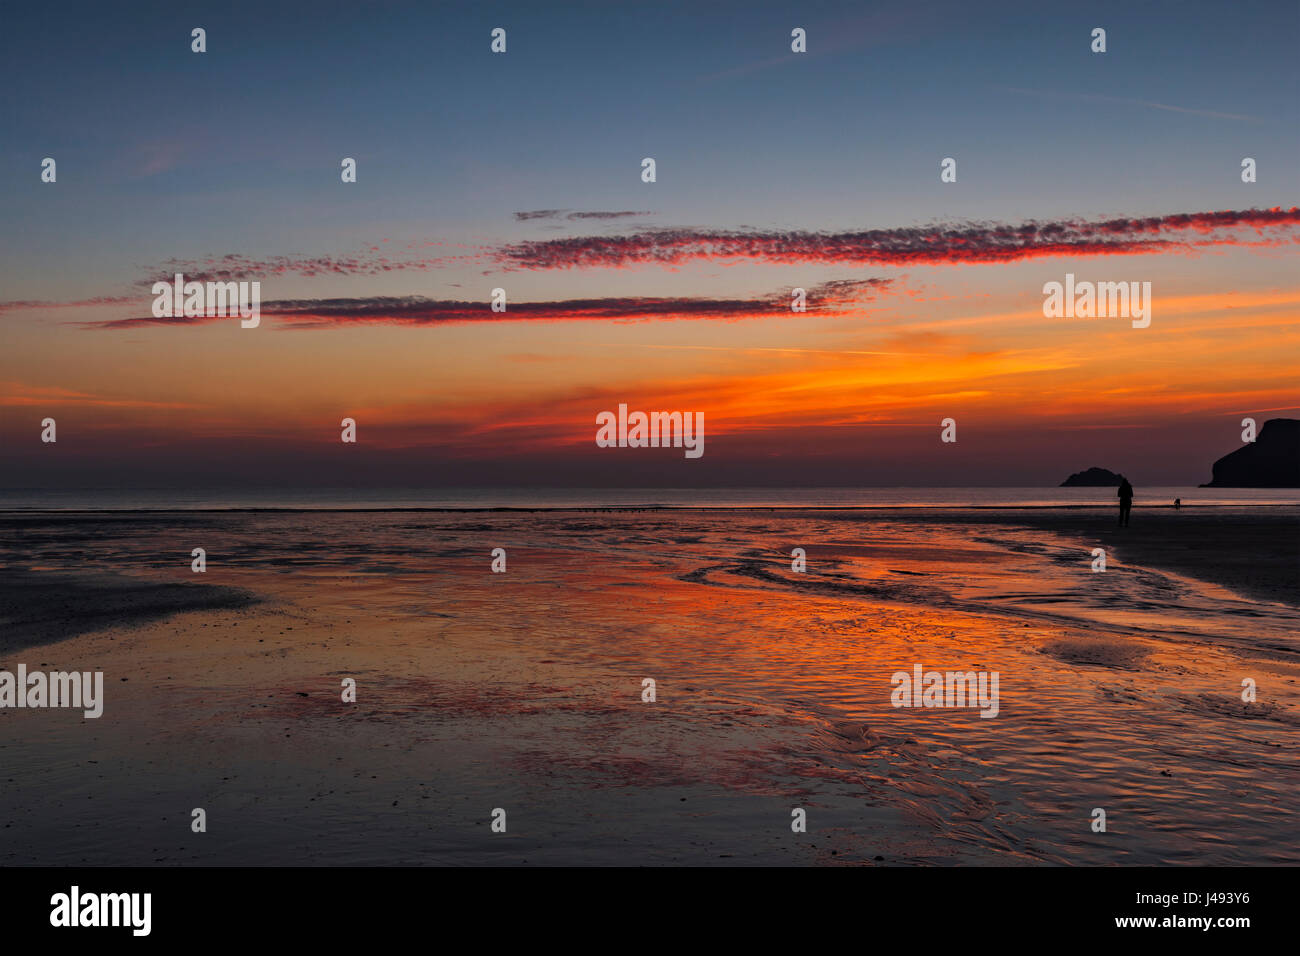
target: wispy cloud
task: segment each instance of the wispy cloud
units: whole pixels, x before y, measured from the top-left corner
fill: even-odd
[[[177,402],[159,402],[99,395],[56,386],[33,385],[12,381],[0,382],[0,407],[39,407],[43,408],[82,407],[149,409],[193,409],[199,406]]]
[[[560,209],[545,209],[513,213],[515,218],[520,221],[565,219],[566,220],[611,220],[654,215],[651,211],[571,211]]]
[[[592,235],[525,241],[492,246],[434,242],[408,242],[401,251],[378,243],[346,255],[280,255],[263,257],[235,254],[194,259],[170,259],[153,268],[136,285],[145,289],[180,272],[190,281],[233,281],[293,275],[304,277],[377,276],[406,271],[427,271],[457,266],[537,270],[629,267],[648,264],[673,267],[693,261],[904,267],[918,265],[1005,263],[1039,258],[1196,252],[1209,247],[1274,246],[1300,242],[1300,207],[1196,212],[1143,218],[1030,220],[1021,223],[959,222],[842,232],[782,231],[755,229],[655,229],[620,235]],[[591,218],[624,216],[622,212],[566,213],[562,210],[540,210],[516,216],[568,215]],[[0,303],[0,309],[62,305],[57,303]],[[429,256],[428,248],[447,248],[447,254]],[[83,304],[106,304],[109,300],[91,300]],[[1243,234],[1242,230],[1254,230],[1255,240]]]
[[[1269,121],[1261,117],[1165,104],[1154,101],[1094,94],[1067,92],[1058,92],[1005,86],[998,88],[1015,93],[1053,99],[1062,99],[1091,102],[1104,102],[1142,107],[1171,112],[1244,122],[1263,124]]]
[[[507,312],[493,312],[488,301],[436,300],[417,296],[284,300],[261,303],[261,316],[272,317],[295,328],[325,328],[374,324],[416,326],[487,322],[719,320],[732,321],[791,314],[789,289],[766,297],[729,299],[690,297],[609,297],[508,303]],[[807,314],[816,316],[860,307],[892,291],[895,279],[875,278],[862,280],[835,280],[807,290]],[[191,326],[229,320],[223,316],[160,318],[149,316],[82,324],[89,329],[125,329],[152,326]]]
[[[1010,263],[1043,258],[1196,253],[1210,248],[1281,247],[1300,243],[1300,207],[1193,212],[1141,218],[1029,220],[1021,223],[961,222],[843,232],[773,231],[758,229],[659,229],[612,236],[591,235],[517,242],[489,248],[433,242],[407,242],[405,256],[377,244],[351,255],[253,257],[237,254],[194,260],[168,260],[135,284],[143,290],[180,272],[190,281],[241,281],[291,274],[305,277],[374,276],[406,270],[428,270],[452,264],[494,265],[505,270],[614,269],[650,265],[672,267],[694,262],[896,267]],[[261,312],[301,324],[333,325],[346,323],[431,324],[452,322],[603,319],[742,318],[788,308],[788,300],[630,297],[511,303],[507,313],[491,313],[486,303],[409,297],[286,300],[264,303]],[[140,301],[132,296],[103,296],[64,302],[28,300],[0,301],[0,314],[21,310],[124,305]],[[846,294],[884,293],[888,280],[828,282],[817,291],[823,312]],[[207,319],[126,318],[97,327],[200,324]],[[433,258],[416,253],[433,245],[464,251]]]
[[[235,254],[199,259],[169,259],[150,271],[149,275],[137,284],[146,287],[157,281],[171,281],[174,274],[179,273],[194,281],[225,281],[294,275],[309,277],[369,275],[374,276],[403,271],[425,271],[443,267],[475,256],[400,257],[381,253],[381,246],[372,246],[355,254],[314,256],[284,255],[261,257]]]
[[[100,296],[87,299],[68,301],[30,300],[20,300],[0,301],[0,314],[13,311],[113,306],[139,302],[139,296]]]
[[[677,266],[692,261],[747,261],[788,264],[904,266],[1010,262],[1060,256],[1130,255],[1193,251],[1202,247],[1252,244],[1240,235],[1241,228],[1274,235],[1274,241],[1295,241],[1300,208],[1186,213],[1136,219],[1028,221],[1017,225],[998,223],[959,223],[846,232],[676,229],[653,230],[622,236],[588,236],[518,242],[503,246],[496,254],[497,261],[505,267],[525,269],[616,268],[643,265]]]

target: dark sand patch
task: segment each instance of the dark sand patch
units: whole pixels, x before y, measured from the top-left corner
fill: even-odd
[[[61,641],[88,632],[135,625],[176,614],[200,610],[245,608],[261,600],[249,591],[231,587],[193,583],[155,582],[106,573],[73,575],[6,569],[0,579],[0,653],[7,653]]]
[[[1054,641],[1041,647],[1042,652],[1066,663],[1091,665],[1122,669],[1139,669],[1143,660],[1150,653],[1146,648],[1107,640],[1074,639]]]
[[[1272,701],[1261,701],[1243,702],[1239,696],[1212,694],[1207,693],[1198,695],[1174,695],[1170,698],[1180,703],[1187,711],[1201,715],[1221,716],[1253,720],[1272,720],[1295,726],[1300,726],[1300,716],[1290,709]]]
[[[1111,562],[1170,571],[1221,586],[1251,598],[1300,606],[1300,516],[1292,509],[1260,509],[1256,512],[1213,510],[1200,511],[1184,503],[1183,509],[1134,507],[1130,528],[1117,528],[1115,512],[1111,508],[1009,509],[968,510],[938,509],[906,514],[909,522],[1001,525],[1040,529],[1105,548]],[[887,512],[842,512],[843,520],[874,520],[888,516]]]

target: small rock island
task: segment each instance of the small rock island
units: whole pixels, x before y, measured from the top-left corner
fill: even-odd
[[[1073,474],[1062,483],[1059,487],[1118,487],[1124,479],[1121,475],[1099,467],[1091,467],[1085,471]]]

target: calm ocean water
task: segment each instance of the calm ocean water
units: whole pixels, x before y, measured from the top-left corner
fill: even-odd
[[[116,487],[67,490],[25,489],[0,490],[0,510],[50,510],[343,509],[634,508],[639,507],[722,508],[735,507],[1022,508],[1112,506],[1115,502],[1114,488],[779,488],[637,489],[566,488],[522,489],[501,488],[263,489],[153,489]],[[1179,497],[1184,507],[1250,507],[1268,505],[1300,505],[1300,489],[1251,489],[1172,487],[1137,488],[1134,507],[1170,506]]]

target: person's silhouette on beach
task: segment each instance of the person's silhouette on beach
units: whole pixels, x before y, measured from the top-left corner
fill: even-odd
[[[1132,486],[1126,478],[1123,478],[1118,490],[1117,495],[1120,503],[1119,520],[1119,525],[1123,527],[1127,527],[1129,523],[1129,519],[1134,491]]]

